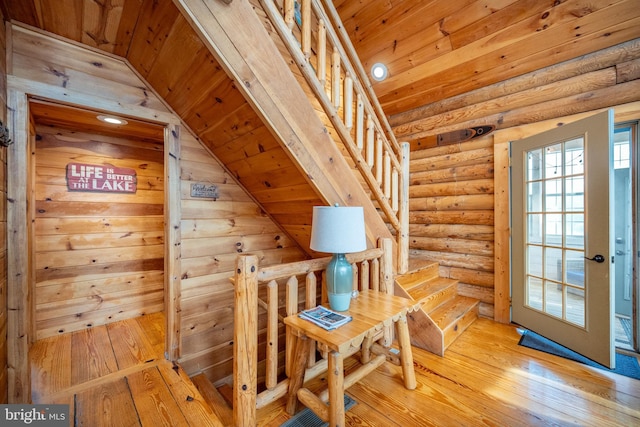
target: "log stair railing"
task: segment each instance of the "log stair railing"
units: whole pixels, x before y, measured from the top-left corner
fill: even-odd
[[[367,76],[343,27],[338,14],[330,0],[259,0],[272,24],[279,34],[324,112],[329,119],[353,164],[359,173],[361,182],[396,237],[398,250],[397,261],[397,272],[406,272],[408,267],[408,193],[409,171],[409,143],[399,144],[396,139],[377,99]]]
[[[319,293],[318,288],[323,281],[322,274],[331,258],[327,257],[262,268],[258,266],[258,257],[249,253],[238,256],[235,275],[232,279],[235,291],[234,330],[233,401],[233,426],[256,426],[256,411],[287,394],[289,385],[288,374],[294,359],[292,344],[294,338],[286,329],[283,323],[284,317],[295,314],[304,309],[316,306],[320,298],[324,299],[325,292]],[[394,293],[393,254],[393,240],[388,238],[379,240],[379,247],[346,256],[354,268],[354,290],[372,289],[381,292]],[[393,339],[392,324],[378,332],[371,349],[373,353],[384,355],[389,362],[400,364],[399,356],[391,347]],[[305,373],[305,381],[317,376],[327,369],[328,364],[325,358],[318,360],[312,350]],[[329,400],[325,392],[322,396]],[[258,353],[261,360],[258,364]]]
[[[395,278],[395,294],[423,303],[421,309],[407,315],[412,345],[423,349],[444,357],[445,350],[478,318],[478,300],[457,294],[458,280],[440,277],[438,263],[431,263]]]

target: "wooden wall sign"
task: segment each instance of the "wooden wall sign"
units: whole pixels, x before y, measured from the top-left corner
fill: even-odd
[[[111,165],[95,165],[76,163],[69,163],[67,166],[67,174],[66,174],[68,190],[73,191],[100,192],[129,193],[135,193],[137,188],[137,181],[136,170],[129,168],[118,168]]]
[[[192,183],[190,189],[190,193],[191,197],[198,198],[210,198],[217,199],[219,196],[218,192],[218,188],[216,185],[212,185],[199,183]]]

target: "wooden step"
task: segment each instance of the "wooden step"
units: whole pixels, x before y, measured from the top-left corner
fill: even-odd
[[[442,304],[428,314],[436,324],[444,333],[444,348],[446,349],[459,335],[463,333],[466,328],[478,318],[478,309],[479,301],[475,299],[459,295],[454,298]]]
[[[416,270],[413,270],[396,278],[396,282],[408,292],[414,288],[421,285],[426,281],[440,277],[439,276],[439,267],[437,263],[431,263]]]
[[[457,294],[457,280],[438,277],[427,281],[412,288],[408,293],[416,301],[423,302],[422,309],[429,313],[437,307],[454,298]]]
[[[228,404],[225,398],[208,379],[205,374],[202,373],[191,377],[191,380],[195,385],[205,400],[211,407],[218,417],[224,426],[233,426],[233,410]]]
[[[411,256],[410,254],[408,262],[408,272],[415,272],[423,269],[426,267],[434,267],[439,268],[439,263],[435,262],[419,257]]]
[[[420,268],[395,278],[395,294],[401,296],[422,302],[421,309],[408,315],[408,319],[412,345],[429,351],[443,357],[446,349],[478,316],[478,308],[479,302],[475,299],[458,295],[458,281],[454,279],[439,277],[439,263],[423,262],[419,264],[414,261],[412,265]]]

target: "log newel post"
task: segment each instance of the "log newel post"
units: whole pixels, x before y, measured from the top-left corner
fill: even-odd
[[[383,250],[383,254],[380,265],[380,291],[392,295],[394,294],[394,281],[393,258],[393,243],[391,238],[380,238],[378,244],[378,246]],[[381,344],[387,347],[391,346],[393,339],[393,324],[385,327]]]
[[[258,338],[257,334],[258,312],[258,258],[253,255],[240,255],[236,263],[235,282],[234,341],[233,375],[234,375],[233,404],[234,425],[240,427],[256,426],[257,367],[257,354]]]
[[[408,261],[409,257],[409,192],[410,170],[410,144],[404,141],[401,145],[402,155],[401,159],[402,163],[400,179],[400,191],[399,220],[400,228],[397,239],[397,250],[398,254],[397,265],[397,270],[398,274],[405,274],[409,269]]]

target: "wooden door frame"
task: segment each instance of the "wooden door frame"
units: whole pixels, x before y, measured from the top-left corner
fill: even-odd
[[[31,379],[29,361],[29,348],[35,337],[32,328],[34,321],[33,287],[35,274],[33,262],[34,258],[30,232],[33,216],[24,214],[33,210],[33,198],[29,183],[31,148],[29,98],[45,99],[51,102],[148,121],[165,127],[164,138],[164,177],[165,181],[164,208],[165,227],[164,306],[166,317],[165,359],[177,360],[180,355],[180,232],[181,205],[180,200],[180,121],[170,114],[142,107],[138,108],[125,107],[115,102],[104,101],[92,102],[91,97],[80,93],[73,94],[67,89],[28,81],[7,75],[7,117],[12,143],[7,150],[7,306],[8,313],[7,328],[8,403],[31,403]]]
[[[509,145],[512,141],[516,141],[587,117],[610,108],[614,109],[614,122],[620,122],[638,120],[640,116],[640,101],[604,108],[578,114],[526,125],[500,130],[493,133],[494,147],[494,242],[495,246],[494,259],[494,320],[503,323],[511,323],[511,257],[510,238],[511,234],[510,219],[510,208],[511,204],[509,183],[510,172]]]

